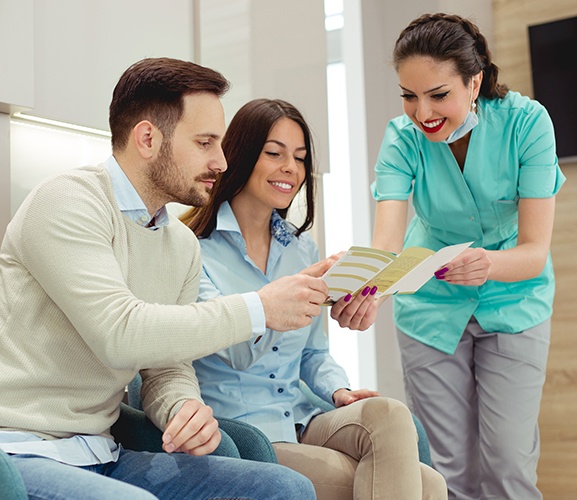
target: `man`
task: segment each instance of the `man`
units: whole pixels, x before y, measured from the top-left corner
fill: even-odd
[[[166,211],[168,201],[200,206],[206,203],[218,174],[227,168],[220,144],[225,128],[220,96],[227,90],[228,82],[215,71],[185,61],[163,58],[142,60],[125,70],[114,91],[110,109],[113,155],[103,165],[75,170],[47,179],[28,196],[7,229],[0,254],[0,448],[9,453],[20,470],[30,497],[99,499],[120,498],[315,498],[312,486],[306,478],[282,466],[211,456],[221,437],[210,407],[203,405],[191,360],[264,334],[266,327],[286,332],[310,324],[328,293],[323,280],[302,274],[274,282],[259,291],[196,304],[201,266],[198,243],[192,232]],[[163,432],[163,447],[167,453],[153,454],[124,450],[114,442],[109,429],[117,419],[125,387],[140,370],[143,378],[143,405],[146,413]]]

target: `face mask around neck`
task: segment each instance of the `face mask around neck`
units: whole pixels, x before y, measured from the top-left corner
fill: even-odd
[[[469,111],[463,123],[448,136],[446,140],[440,141],[445,143],[450,144],[465,136],[468,133],[478,124],[478,117],[476,111]]]
[[[471,109],[466,116],[464,122],[447,137],[448,138],[439,142],[450,144],[465,136],[468,133],[478,124],[478,117],[475,111],[476,107],[476,104],[473,100],[471,104]],[[417,130],[423,134],[426,135],[420,127],[412,123],[412,126]]]

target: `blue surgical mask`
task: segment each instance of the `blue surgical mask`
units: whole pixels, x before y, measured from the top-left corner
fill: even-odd
[[[447,137],[447,139],[440,141],[445,143],[450,144],[465,136],[468,133],[478,124],[478,117],[475,111],[476,107],[476,104],[473,100],[471,103],[471,109],[466,116],[464,122]],[[413,123],[412,122],[413,127],[421,132],[421,133],[425,134],[421,128]]]
[[[463,123],[448,136],[446,140],[440,141],[449,144],[454,142],[466,135],[469,132],[478,124],[478,118],[477,114],[473,111],[469,111]],[[412,126],[417,130],[423,134],[426,135],[421,128],[412,122]]]
[[[478,118],[477,114],[473,111],[469,111],[463,123],[449,135],[447,139],[440,141],[450,144],[465,136],[468,133],[478,124]]]

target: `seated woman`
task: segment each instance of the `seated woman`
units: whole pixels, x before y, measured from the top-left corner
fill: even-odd
[[[321,317],[316,317],[310,326],[284,334],[269,330],[256,342],[239,344],[194,362],[203,398],[216,415],[242,420],[260,428],[273,443],[279,462],[302,473],[312,480],[319,499],[439,499],[448,497],[444,480],[435,470],[419,463],[416,432],[410,412],[404,404],[366,389],[350,390],[346,374],[330,355]],[[219,294],[227,295],[255,290],[280,277],[297,273],[317,262],[320,255],[311,237],[304,231],[312,225],[314,213],[313,147],[308,126],[296,107],[280,100],[258,99],[243,106],[231,121],[222,144],[229,167],[215,185],[210,205],[187,212],[181,219],[200,237],[204,272],[201,282],[201,300],[208,300]],[[355,318],[346,325],[354,329],[366,329],[374,320],[376,306],[370,289],[357,298],[345,297],[335,304],[331,313],[343,325],[344,317]],[[306,219],[298,229],[286,220],[287,210],[302,187],[306,195]],[[299,379],[303,379],[314,392],[338,408],[326,413],[313,406],[299,388]]]

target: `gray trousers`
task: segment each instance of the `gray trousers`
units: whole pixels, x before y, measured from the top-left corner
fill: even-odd
[[[536,486],[539,449],[538,417],[550,340],[550,320],[518,334],[486,333],[472,317],[454,355],[448,355],[412,339],[399,331],[398,336],[404,371],[408,405],[424,424],[430,440],[433,465],[447,480],[450,499],[469,500],[492,499],[530,500],[543,498]]]

